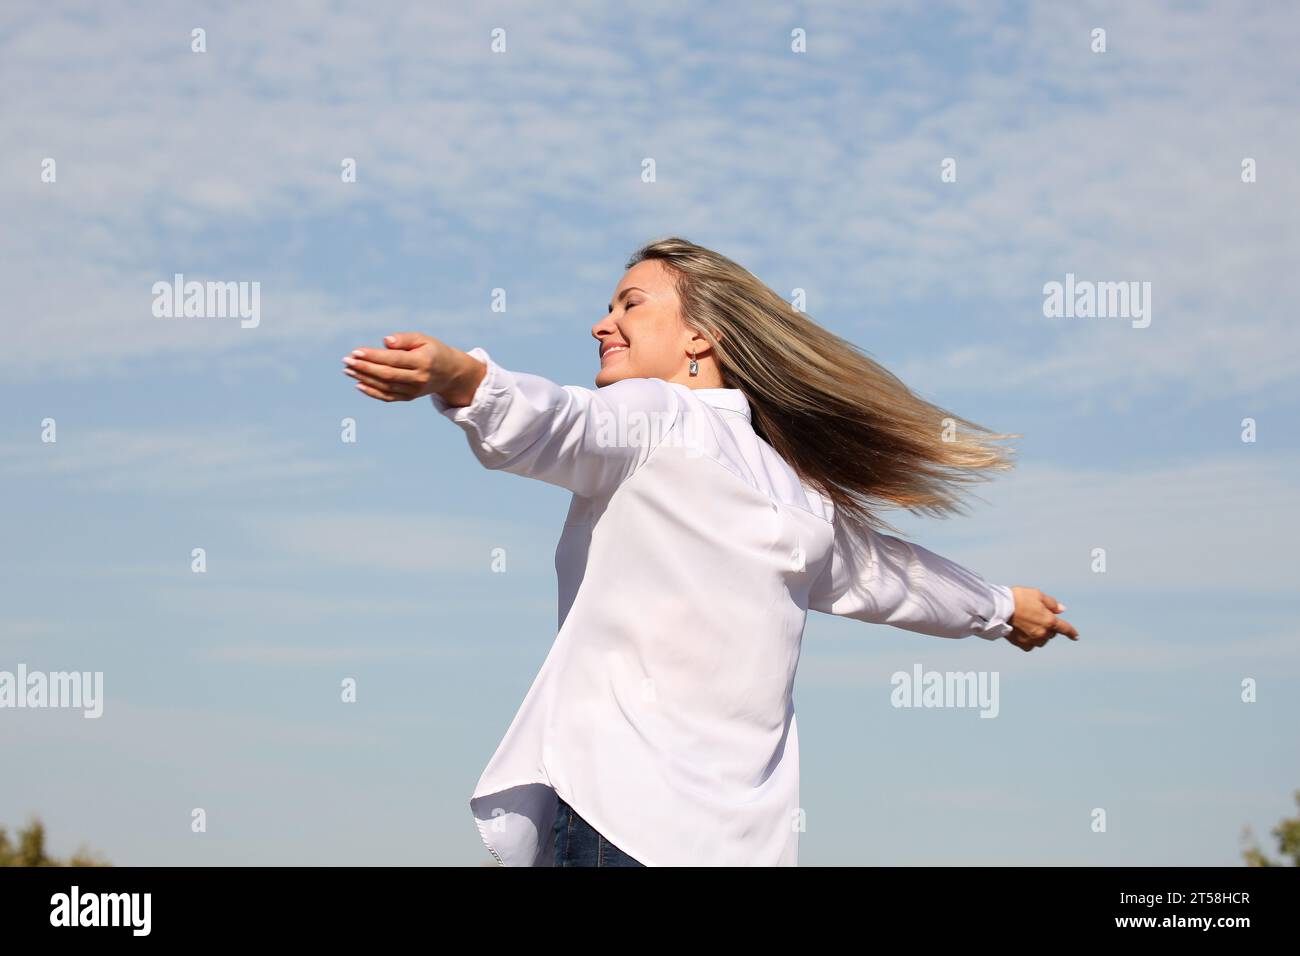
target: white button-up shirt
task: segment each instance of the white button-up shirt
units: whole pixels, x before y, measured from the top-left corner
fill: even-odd
[[[469,405],[454,408],[433,394],[434,408],[466,431],[472,451],[484,466],[546,481],[574,492],[555,558],[559,589],[559,629],[551,650],[472,794],[469,804],[485,844],[502,865],[552,866],[552,826],[558,794],[614,845],[646,865],[796,865],[801,824],[798,740],[792,693],[808,609],[950,638],[1005,636],[1014,605],[1012,592],[924,548],[838,520],[830,500],[809,487],[752,428],[749,403],[739,388],[693,388],[652,378],[627,378],[596,390],[502,368],[480,347],[469,352],[488,368]]]

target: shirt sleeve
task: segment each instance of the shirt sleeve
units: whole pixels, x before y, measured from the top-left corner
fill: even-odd
[[[486,468],[505,471],[555,484],[587,498],[609,494],[642,464],[676,423],[680,401],[666,381],[649,378],[624,379],[597,389],[557,384],[541,376],[508,370],[495,362],[483,348],[476,347],[467,352],[488,367],[468,406],[452,406],[435,393],[430,396],[435,409],[466,432],[471,450]]]
[[[879,623],[934,636],[958,638],[976,635],[992,641],[1003,637],[1013,629],[1009,621],[1014,611],[1014,595],[1009,586],[992,584],[970,570],[931,551],[856,523],[845,522],[835,515],[833,552],[811,587],[809,609],[872,623]]]

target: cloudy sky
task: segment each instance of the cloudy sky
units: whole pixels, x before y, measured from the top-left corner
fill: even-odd
[[[547,652],[556,627],[553,551],[569,498],[561,489],[481,469],[460,432],[423,402],[387,406],[362,397],[340,371],[345,352],[405,329],[488,350],[502,365],[589,387],[598,369],[591,333],[636,247],[675,234],[732,256],[787,298],[804,289],[810,316],[868,351],[929,399],[1019,440],[1016,471],[980,488],[967,516],[944,521],[889,514],[916,541],[1001,583],[1039,587],[1063,600],[1083,639],[1024,654],[1004,642],[952,641],[811,614],[795,694],[802,748],[803,864],[1238,864],[1243,824],[1265,839],[1300,787],[1296,562],[1300,336],[1286,310],[1299,293],[1300,13],[1286,3],[971,3],[689,4],[222,4],[6,4],[0,14],[0,260],[6,349],[0,351],[1,669],[103,671],[104,717],[65,710],[0,710],[0,826],[40,813],[60,854],[85,843],[118,864],[479,864],[488,859],[469,813],[468,796]],[[999,671],[1000,714],[892,708],[890,674],[924,669]],[[156,317],[152,286],[175,276],[260,284],[260,319]],[[1070,275],[1081,281],[1150,283],[1150,320],[1044,316],[1044,285]],[[356,678],[358,702],[339,703],[340,680]],[[491,573],[491,549],[506,548],[508,573]],[[207,833],[190,832],[194,807],[207,811]],[[357,442],[339,440],[343,419],[356,419]],[[191,572],[192,549],[206,551],[207,573]]]

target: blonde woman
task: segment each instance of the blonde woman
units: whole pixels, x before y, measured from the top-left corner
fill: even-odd
[[[502,865],[547,866],[796,865],[799,833],[799,749],[792,691],[808,609],[943,637],[1004,638],[1026,652],[1077,630],[1058,615],[1065,607],[1038,589],[996,585],[948,559],[886,533],[876,512],[889,506],[940,515],[962,509],[954,488],[1011,466],[995,434],[922,399],[856,347],[814,323],[737,263],[691,242],[673,237],[647,245],[632,257],[604,317],[591,328],[600,367],[592,390],[501,367],[481,346],[464,352],[426,335],[390,335],[381,349],[358,349],[343,361],[363,394],[388,403],[430,396],[436,410],[463,429],[481,465],[555,484],[574,493],[556,553],[561,624],[552,648],[470,799],[484,844]]]

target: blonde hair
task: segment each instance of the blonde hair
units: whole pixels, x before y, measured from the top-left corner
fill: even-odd
[[[726,387],[740,389],[750,403],[754,430],[813,488],[831,500],[838,512],[870,526],[897,531],[875,513],[891,506],[937,517],[965,511],[957,489],[1011,468],[1010,451],[992,443],[1023,435],[996,433],[923,399],[861,349],[816,324],[743,267],[716,252],[675,236],[650,243],[634,253],[626,268],[647,260],[659,260],[673,278],[685,323],[710,342]]]

